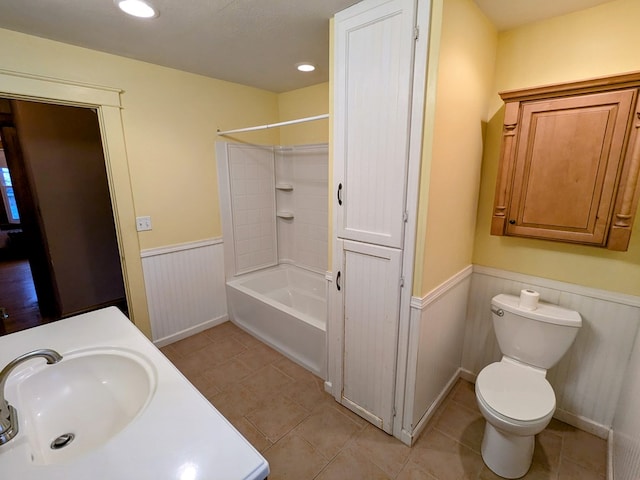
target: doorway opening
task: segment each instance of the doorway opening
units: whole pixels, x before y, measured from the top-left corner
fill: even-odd
[[[90,108],[0,98],[0,167],[2,173],[0,207],[0,335],[13,332],[113,304],[128,314],[127,302],[99,123],[96,111]]]

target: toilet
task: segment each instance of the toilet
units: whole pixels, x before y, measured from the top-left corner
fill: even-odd
[[[538,302],[534,310],[520,305],[520,296],[501,294],[492,298],[491,307],[494,327],[500,349],[503,355],[502,359],[485,367],[477,376],[475,389],[478,406],[486,421],[481,450],[484,462],[493,472],[502,477],[512,479],[523,477],[530,468],[535,444],[535,435],[541,432],[549,424],[556,407],[555,393],[546,378],[546,371],[557,363],[571,346],[582,323],[581,317],[578,312],[543,302]]]

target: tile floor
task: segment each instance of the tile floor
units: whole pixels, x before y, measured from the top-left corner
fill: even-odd
[[[477,408],[472,384],[460,380],[411,449],[370,425],[333,400],[323,389],[323,381],[230,323],[226,323],[162,348],[163,352],[211,402],[269,461],[271,470],[269,479],[366,480],[487,480],[500,479],[483,464],[480,453],[484,422]],[[530,480],[604,480],[606,476],[606,441],[558,421],[552,420],[550,426],[537,438],[533,464],[525,479]]]

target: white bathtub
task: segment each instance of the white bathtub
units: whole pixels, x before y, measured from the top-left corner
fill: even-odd
[[[227,283],[227,293],[230,319],[236,324],[289,358],[322,378],[326,378],[326,301],[324,276],[290,265],[280,265],[237,277]]]

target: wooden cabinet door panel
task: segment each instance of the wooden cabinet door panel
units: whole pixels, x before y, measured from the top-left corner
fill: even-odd
[[[635,89],[524,103],[521,109],[520,134],[516,152],[512,201],[508,213],[507,234],[572,241],[604,246],[612,212],[616,185],[622,162],[622,151],[627,131],[629,115],[635,99]]]

